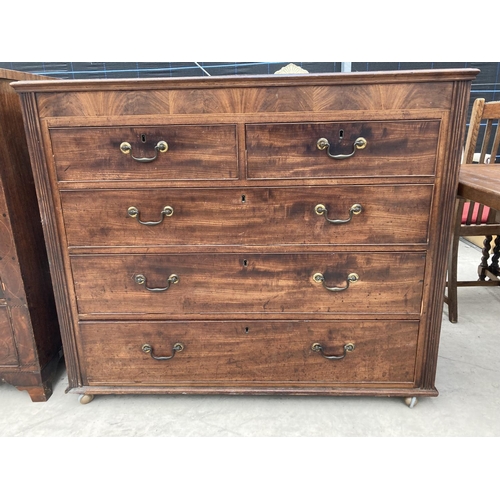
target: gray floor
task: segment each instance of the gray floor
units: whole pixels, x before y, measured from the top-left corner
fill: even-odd
[[[338,397],[254,397],[232,396],[97,396],[91,404],[80,405],[76,395],[64,394],[67,385],[65,368],[61,366],[52,397],[45,403],[32,403],[26,393],[0,382],[0,437],[150,436],[179,437],[191,436],[202,437],[331,437],[414,436],[443,437],[500,437],[500,333],[499,329],[500,287],[490,288],[459,288],[459,323],[451,324],[447,318],[447,306],[444,307],[442,332],[436,384],[440,394],[437,398],[422,398],[414,408],[408,408],[400,398]],[[461,242],[459,278],[474,279],[479,257],[478,248]]]

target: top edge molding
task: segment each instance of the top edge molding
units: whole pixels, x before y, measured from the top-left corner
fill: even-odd
[[[91,79],[57,80],[47,79],[31,81],[25,80],[12,82],[10,85],[19,93],[33,92],[95,91],[100,90],[138,90],[142,89],[173,90],[179,88],[224,88],[228,87],[285,86],[364,84],[404,83],[450,81],[463,81],[475,79],[480,70],[472,68],[460,69],[386,71],[376,72],[291,74],[218,76],[208,77],[175,77],[124,79]]]

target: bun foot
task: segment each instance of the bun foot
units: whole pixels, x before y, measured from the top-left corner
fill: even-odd
[[[416,405],[418,401],[417,397],[406,397],[404,401],[406,405],[410,408],[412,408]]]
[[[79,396],[79,402],[82,404],[87,404],[91,402],[94,398],[94,395],[90,394],[83,394]]]

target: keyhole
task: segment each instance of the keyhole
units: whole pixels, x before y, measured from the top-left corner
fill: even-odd
[[[245,327],[245,334],[248,334],[249,332],[249,327]]]
[[[246,195],[242,195],[241,198],[241,202],[244,203],[246,202]]]
[[[243,261],[243,262],[244,267],[247,267],[248,266],[248,262],[245,258]]]
[[[344,135],[344,131],[342,128],[339,132],[339,138],[342,139],[343,139]]]
[[[143,134],[141,136],[141,140],[144,144],[146,141],[146,136],[147,135]]]

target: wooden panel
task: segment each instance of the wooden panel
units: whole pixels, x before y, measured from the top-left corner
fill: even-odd
[[[222,113],[238,113],[242,111],[243,98],[245,90],[228,88],[224,89],[194,89],[171,90],[171,114],[199,114]]]
[[[52,116],[84,116],[88,117],[124,115],[168,114],[170,106],[170,96],[168,92],[126,91],[113,93],[107,92],[75,92],[49,93],[38,95],[37,99],[41,117]]]
[[[45,401],[51,395],[51,385],[60,356],[61,343],[42,225],[36,193],[19,97],[10,84],[13,80],[39,80],[44,78],[36,75],[0,69],[0,270],[3,299],[0,299],[0,366],[0,378],[17,387],[28,391],[32,401]]]
[[[204,126],[121,127],[65,128],[54,128],[50,130],[52,145],[58,180],[62,181],[75,180],[119,180],[190,179],[214,179],[237,178],[237,170],[236,128],[232,125],[220,126]],[[152,162],[143,163],[133,160],[132,155],[138,158],[153,158],[155,154],[155,145],[160,141],[168,142],[168,150],[161,154]],[[132,148],[131,154],[123,154],[120,150],[121,142],[128,142]]]
[[[318,177],[322,178],[343,177],[369,177],[412,175],[434,175],[440,121],[403,121],[393,122],[375,121],[373,122],[349,122],[277,124],[246,125],[247,157],[247,170],[249,178],[299,178]],[[330,151],[332,155],[349,154],[353,152],[354,141],[361,136],[368,141],[365,148],[357,150],[353,157],[341,160],[329,158],[326,151],[317,149],[317,141],[321,138],[326,138],[331,146]]]
[[[214,78],[205,81],[201,78],[157,80],[155,87],[143,91],[138,87],[144,80],[127,81],[128,89],[119,90],[116,83],[114,93],[99,88],[99,82],[92,82],[94,91],[87,90],[77,91],[78,82],[74,82],[75,92],[64,92],[64,83],[60,86],[60,92],[46,92],[36,95],[41,117],[73,116],[92,117],[107,116],[168,115],[222,113],[257,113],[342,111],[416,109],[450,109],[452,82],[398,83],[385,84],[360,82],[360,78],[344,84],[335,84],[335,78],[346,75],[329,75],[328,81],[321,75],[307,76],[311,84],[303,86],[304,80],[293,82],[290,77],[275,77],[257,78],[252,82],[241,77],[232,81],[226,78],[222,85]],[[214,88],[214,82],[225,88]]]
[[[398,185],[394,186],[361,186],[254,189],[168,189],[146,190],[87,190],[62,192],[63,211],[66,223],[68,244],[72,246],[163,246],[185,244],[197,245],[322,244],[400,244],[423,243],[427,241],[428,219],[432,193],[432,185]],[[316,213],[315,208],[320,202],[328,209],[328,218],[346,220],[350,218],[350,208],[355,204],[361,204],[363,211],[344,224],[334,224],[327,222],[324,216]],[[140,216],[133,218],[126,214],[129,207],[137,207]],[[162,217],[161,213],[165,206],[173,207],[173,216]],[[141,225],[138,220],[145,222],[163,222],[154,226]]]
[[[422,289],[424,253],[335,253],[309,254],[185,254],[141,255],[73,256],[71,260],[80,314],[108,313],[128,316],[147,313],[166,316],[185,314],[217,314],[222,315],[248,313],[320,313],[419,313]],[[326,285],[344,287],[349,273],[357,273],[361,279],[342,292],[330,292],[311,278],[318,272],[324,275]],[[164,292],[150,292],[133,280],[136,275],[144,275],[149,288],[162,288],[167,286],[167,278],[174,273],[181,279]]]
[[[332,322],[210,322],[199,322],[151,323],[81,323],[81,340],[87,383],[106,385],[174,384],[211,383],[226,385],[237,382],[294,384],[312,382],[319,384],[344,383],[389,383],[413,382],[418,322],[348,321]],[[310,348],[317,341],[324,346],[326,354],[342,355],[344,345],[351,342],[356,346],[343,360],[327,360]],[[157,361],[140,349],[145,343],[151,345],[155,356],[171,356],[173,344],[181,342],[185,348],[169,360]]]
[[[338,86],[334,88],[318,87],[315,95],[316,109],[324,111],[329,110],[384,110],[388,111],[399,109],[450,109],[452,83],[431,82],[416,84],[394,83],[390,85],[362,85]]]
[[[11,321],[9,317],[9,312],[7,307],[0,304],[0,366],[7,366],[11,365],[16,366],[18,365],[18,358]]]

